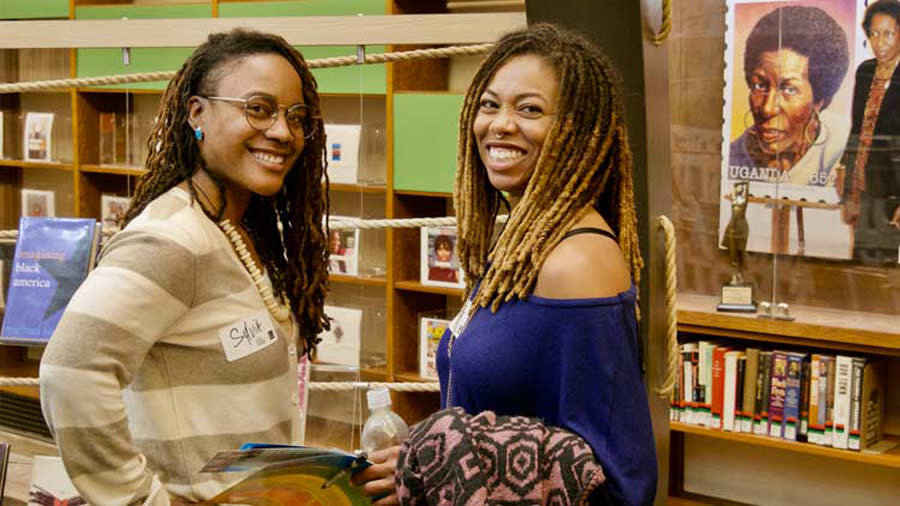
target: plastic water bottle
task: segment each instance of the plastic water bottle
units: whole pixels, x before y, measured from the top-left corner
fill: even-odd
[[[391,410],[391,399],[388,389],[380,388],[367,391],[367,398],[370,415],[364,424],[361,439],[361,445],[363,450],[370,454],[374,451],[387,448],[401,444],[408,437],[409,431],[408,425],[402,418]]]

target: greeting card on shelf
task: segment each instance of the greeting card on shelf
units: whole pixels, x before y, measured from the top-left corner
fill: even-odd
[[[51,161],[51,137],[54,113],[44,113],[30,112],[26,114],[24,138],[24,146],[25,160],[30,161]]]
[[[419,374],[422,378],[436,380],[438,379],[436,368],[436,358],[437,348],[440,340],[450,323],[449,320],[425,317],[421,317],[420,322],[419,359]]]
[[[122,197],[111,195],[101,195],[101,220],[103,227],[118,231],[125,216],[125,214],[130,204],[131,199],[127,197]]]
[[[361,326],[363,311],[359,309],[325,305],[325,312],[329,319],[331,328],[322,332],[319,336],[321,340],[317,347],[317,361],[355,367],[359,367],[360,363],[361,337]]]
[[[55,192],[23,188],[21,191],[21,216],[36,217],[55,217]]]
[[[356,184],[358,180],[359,160],[359,149],[361,130],[361,125],[350,125],[326,124],[326,153],[328,164],[327,172],[331,183]]]
[[[422,227],[420,237],[420,280],[422,284],[427,285],[442,286],[458,288],[465,288],[464,275],[460,264],[456,246],[457,242],[457,233],[455,227]]]
[[[60,505],[75,506],[87,505],[86,501],[79,495],[66,472],[61,459],[57,457],[45,456],[34,456],[32,464],[32,475],[27,506],[56,506]]]
[[[329,233],[328,243],[329,257],[329,269],[332,274],[342,274],[352,276],[358,276],[359,254],[359,237],[360,233],[359,229],[332,229]],[[330,216],[335,220],[345,219],[348,217],[336,216]]]
[[[99,241],[99,225],[92,219],[47,218],[21,217],[7,299],[7,305],[0,335],[0,341],[45,344],[52,334],[72,296],[92,267]]]

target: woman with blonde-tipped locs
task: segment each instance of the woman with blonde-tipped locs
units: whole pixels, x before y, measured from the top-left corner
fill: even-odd
[[[605,483],[590,494],[590,504],[652,505],[656,489],[657,467],[649,410],[641,374],[634,288],[642,265],[638,244],[632,184],[632,162],[616,74],[602,53],[581,36],[544,23],[504,36],[480,66],[467,93],[460,118],[458,166],[454,195],[458,221],[459,255],[465,272],[467,304],[442,338],[437,354],[442,407],[462,407],[470,416],[492,410],[497,416],[526,416],[577,434],[589,445],[605,476]],[[452,457],[440,471],[432,454],[426,478],[446,484],[471,471],[471,462],[461,471]],[[504,203],[509,209],[509,221],[495,239],[495,217]],[[405,447],[399,454],[398,476],[404,476],[409,458]],[[518,492],[500,487],[493,489],[512,505]],[[379,465],[361,472],[356,482],[375,477]],[[401,487],[399,496],[405,497],[409,487]]]
[[[648,406],[641,376],[634,287],[641,268],[632,185],[632,161],[616,73],[602,53],[581,36],[544,23],[504,37],[480,67],[467,94],[460,119],[459,167],[454,195],[459,223],[459,249],[472,307],[454,331],[446,333],[437,352],[443,406],[459,406],[472,414],[490,410],[499,415],[526,415],[576,433],[590,445],[606,477],[605,485],[591,496],[594,504],[652,504],[656,487],[656,459]],[[493,243],[495,218],[504,200],[508,200],[510,218]]]

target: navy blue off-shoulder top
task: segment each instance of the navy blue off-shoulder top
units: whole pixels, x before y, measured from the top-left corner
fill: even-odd
[[[640,371],[635,306],[635,292],[633,288],[614,297],[583,299],[549,299],[533,296],[503,304],[495,314],[488,308],[479,308],[453,346],[452,361],[448,359],[449,330],[442,338],[437,353],[437,366],[441,390],[441,407],[447,407],[448,374],[452,370],[451,406],[461,406],[472,415],[489,409],[500,415],[521,415],[540,418],[548,425],[562,427],[577,433],[589,443],[603,468],[610,498],[618,504],[639,505],[652,504],[656,493],[657,463],[648,405]]]

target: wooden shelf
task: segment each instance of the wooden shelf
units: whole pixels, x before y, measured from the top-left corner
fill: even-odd
[[[335,191],[355,193],[363,193],[384,194],[386,191],[386,185],[349,184],[345,183],[329,183],[329,188],[331,191]]]
[[[80,166],[80,171],[86,173],[91,173],[114,174],[139,177],[147,172],[143,167],[128,166],[120,165],[84,164]]]
[[[395,375],[395,380],[403,382],[415,382],[428,383],[437,382],[437,379],[425,378],[421,377],[417,372],[396,372]]]
[[[439,286],[425,285],[418,281],[406,280],[395,282],[394,286],[399,290],[419,292],[430,293],[453,296],[457,296],[461,297],[463,294],[463,289],[457,288]]]
[[[781,343],[789,345],[820,347],[866,353],[900,356],[900,316],[804,306],[791,306],[791,313],[796,319],[791,321],[764,319],[752,314],[722,313],[716,311],[717,297],[692,294],[679,294],[677,302],[678,308],[678,331],[705,335],[737,338]]]
[[[420,196],[442,198],[452,198],[452,193],[446,192],[432,192],[424,191],[402,190],[395,190],[394,193],[399,196],[407,195],[412,196]]]
[[[751,434],[712,430],[707,428],[679,422],[670,422],[671,431],[711,438],[733,441],[756,446],[779,449],[793,452],[838,459],[893,468],[900,468],[900,445],[883,454],[870,454],[849,450],[841,450],[808,443],[789,441]],[[888,438],[896,441],[898,438]]]
[[[39,168],[69,171],[73,170],[73,166],[71,163],[55,162],[45,162],[20,160],[0,159],[0,166],[28,168]]]
[[[364,277],[352,276],[337,274],[330,274],[329,277],[330,281],[338,283],[367,286],[371,286],[382,287],[386,286],[386,279],[383,277]]]

